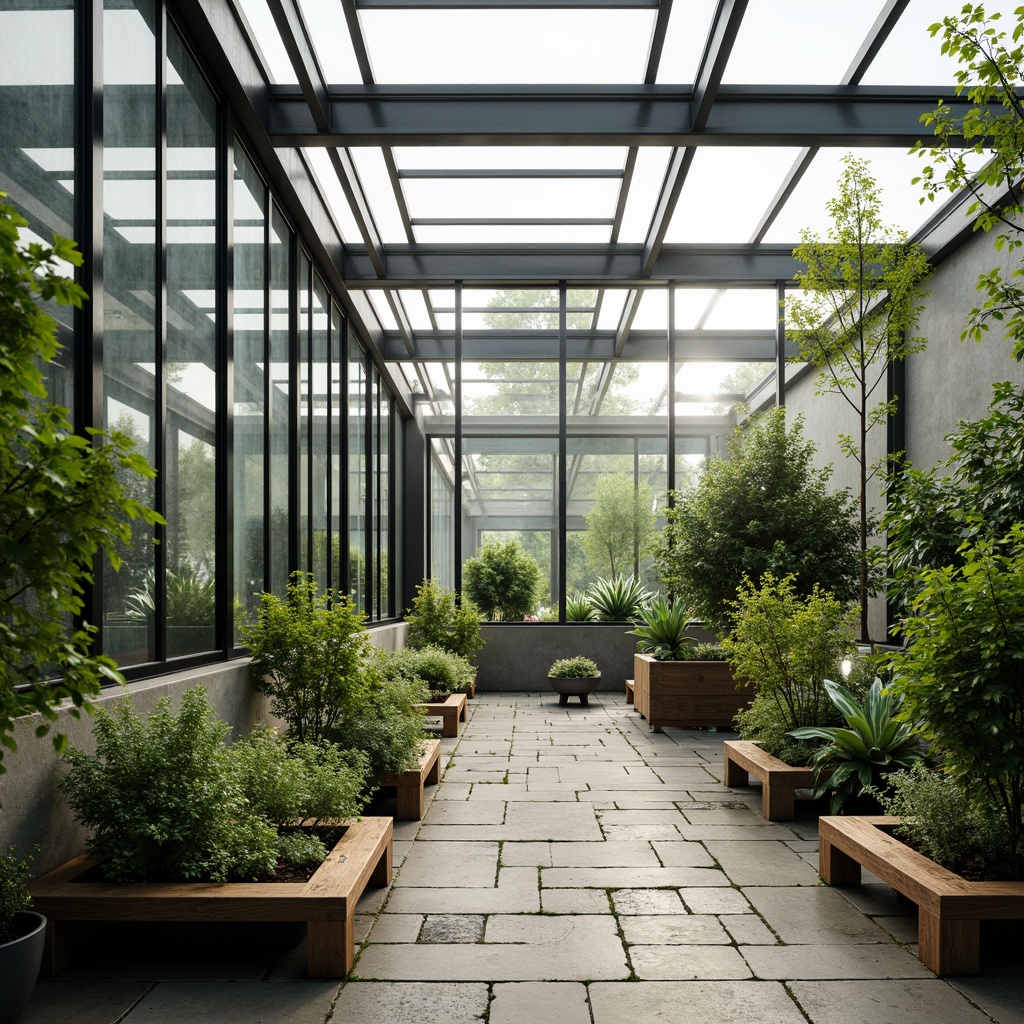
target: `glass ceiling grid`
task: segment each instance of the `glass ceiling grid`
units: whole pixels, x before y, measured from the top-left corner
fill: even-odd
[[[276,83],[304,83],[311,70],[290,63],[282,35],[292,23],[303,26],[327,100],[349,90],[441,87],[424,107],[449,135],[434,131],[405,144],[396,132],[381,146],[353,146],[328,157],[315,137],[302,146],[354,259],[364,250],[375,277],[346,275],[353,287],[367,287],[382,326],[414,346],[416,335],[452,338],[454,295],[443,283],[493,272],[493,282],[511,289],[560,278],[595,285],[592,303],[573,312],[585,319],[572,328],[613,337],[616,357],[582,364],[574,404],[581,409],[583,380],[599,366],[603,393],[633,335],[643,341],[668,329],[664,282],[695,277],[676,291],[677,328],[701,332],[755,331],[758,338],[771,329],[778,273],[754,278],[746,289],[726,271],[718,283],[702,284],[699,258],[687,263],[686,247],[741,249],[788,254],[805,227],[826,236],[825,200],[834,193],[842,153],[868,156],[883,191],[887,221],[912,232],[935,208],[922,207],[910,180],[918,168],[899,129],[898,86],[950,82],[953,69],[925,28],[948,12],[947,0],[870,0],[853,8],[808,0],[696,0],[663,7],[655,0],[599,8],[578,0],[542,0],[530,7],[495,0],[491,6],[429,0],[396,3],[356,0],[235,0],[257,40],[262,61]],[[807,145],[772,145],[786,136],[728,120],[732,106],[718,103],[719,96],[756,95],[759,87],[858,86],[861,82],[886,92],[879,142],[852,146],[823,112],[808,113]],[[607,145],[558,118],[572,96],[592,96],[617,118],[611,98],[638,87],[676,91],[682,126],[697,134],[677,142],[643,135],[639,121]],[[508,86],[487,99],[512,119],[498,146],[458,137],[465,85]],[[432,381],[433,364],[415,360],[408,380],[428,392],[445,392]],[[547,127],[533,135],[514,119],[529,121],[530,102],[544,106]],[[742,125],[736,143],[719,145],[709,132],[725,122]],[[419,278],[435,256],[467,269]],[[486,315],[467,304],[465,328],[472,331]],[[600,254],[591,280],[584,269],[590,251]],[[997,0],[986,7],[1011,12],[1013,0]],[[722,340],[722,359],[734,351]],[[646,292],[645,279],[662,286]]]

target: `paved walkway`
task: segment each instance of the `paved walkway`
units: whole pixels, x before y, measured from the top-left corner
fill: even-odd
[[[985,978],[938,980],[915,958],[916,913],[880,884],[840,892],[818,884],[815,820],[770,825],[760,817],[757,790],[729,790],[721,785],[721,733],[675,730],[654,734],[620,696],[600,693],[586,709],[545,694],[484,695],[470,702],[470,719],[460,738],[443,741],[444,774],[422,823],[396,823],[394,885],[368,894],[360,904],[359,936],[365,940],[350,981],[343,985],[301,979],[301,950],[275,955],[225,946],[196,951],[189,940],[158,955],[129,933],[112,929],[55,982],[41,982],[23,1024],[195,1024],[199,1021],[293,1024],[352,1021],[361,1024],[644,1024],[656,1021],[744,1024],[971,1024],[1024,1022],[1024,930],[1014,922],[985,934]]]

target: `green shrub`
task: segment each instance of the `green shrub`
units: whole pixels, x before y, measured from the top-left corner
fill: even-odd
[[[5,854],[0,854],[0,944],[15,938],[13,931],[14,916],[17,912],[28,909],[32,902],[30,893],[25,883],[31,864],[31,857],[21,861],[16,857],[14,847]]]
[[[651,656],[657,660],[684,660],[691,657],[696,640],[685,632],[691,620],[686,607],[678,602],[670,603],[658,596],[648,607],[640,609],[639,616],[642,621],[633,629],[626,632],[638,636],[637,652]]]
[[[484,644],[479,624],[480,611],[466,595],[459,601],[454,590],[441,586],[437,580],[430,578],[423,581],[417,588],[412,609],[406,612],[405,618],[409,625],[407,645],[413,648],[436,647],[470,660]]]
[[[300,742],[322,740],[350,715],[357,713],[365,701],[362,678],[371,649],[370,637],[364,625],[365,616],[352,605],[347,597],[327,589],[321,594],[313,576],[296,572],[289,583],[287,600],[270,593],[261,594],[258,620],[241,628],[242,641],[249,647],[253,660],[251,672],[257,691],[270,696],[272,712],[288,723],[293,738]]]
[[[168,624],[178,626],[213,626],[215,619],[215,580],[186,559],[179,566],[178,573],[168,570],[165,574],[166,617]],[[142,588],[129,594],[126,601],[126,616],[131,621],[144,624],[151,622],[155,613],[155,573],[150,569],[147,574]]]
[[[799,727],[838,725],[835,707],[824,686],[825,679],[835,674],[842,658],[853,650],[852,635],[858,613],[815,584],[807,597],[797,594],[792,574],[778,579],[766,572],[756,586],[749,580],[744,580],[732,605],[732,631],[721,641],[736,678],[754,682],[757,693],[750,708],[737,714],[736,726],[743,739],[758,739],[766,751],[792,764],[801,764],[812,755],[815,744],[793,740],[788,732]]]
[[[540,569],[535,559],[522,548],[517,540],[506,543],[491,543],[483,546],[476,557],[467,559],[463,567],[464,591],[488,620],[519,621],[534,611],[541,577]]]
[[[734,432],[725,458],[710,459],[695,489],[676,493],[666,511],[667,521],[658,540],[655,562],[671,596],[685,595],[691,613],[722,634],[728,630],[730,604],[744,578],[759,580],[767,571],[778,577],[793,573],[798,595],[810,594],[815,583],[828,587],[840,601],[854,600],[859,590],[859,533],[856,503],[848,490],[835,490],[830,481],[831,469],[813,469],[814,443],[803,438],[800,418],[787,430],[784,409],[759,416],[752,427]]]
[[[650,592],[633,576],[610,579],[599,579],[591,585],[587,596],[600,621],[627,621],[637,616],[642,608],[650,599]]]
[[[928,770],[921,764],[909,770],[892,773],[887,779],[893,793],[881,799],[885,812],[900,817],[902,821],[895,834],[926,856],[943,866],[971,880],[1006,880],[1024,878],[1024,862],[1012,855],[1000,807],[993,804],[984,789],[968,788],[947,774]]]
[[[431,695],[446,697],[469,686],[473,677],[473,667],[465,658],[448,652],[438,647],[428,646],[418,649],[407,648],[397,651],[380,651],[377,656],[377,667],[385,678],[402,680],[413,683],[417,681],[423,682]]]
[[[421,681],[384,678],[374,668],[367,673],[363,695],[358,714],[349,715],[331,730],[330,740],[344,749],[361,751],[367,757],[369,783],[376,786],[384,774],[399,774],[417,765],[420,742],[425,737],[423,708],[418,707],[427,697],[426,689]]]
[[[801,727],[790,733],[797,740],[823,740],[826,744],[817,748],[809,761],[816,780],[815,799],[831,792],[831,814],[838,814],[848,800],[866,793],[877,794],[886,791],[890,773],[922,763],[919,728],[900,719],[903,696],[882,688],[881,679],[875,679],[862,705],[848,689],[830,680],[824,680],[825,689],[845,719],[846,727]]]
[[[548,674],[549,678],[590,678],[599,675],[598,665],[593,661],[585,656],[577,656],[570,658],[557,660],[550,668]]]
[[[580,592],[573,592],[567,596],[566,605],[566,622],[584,622],[593,621],[598,618],[598,614],[588,595]]]

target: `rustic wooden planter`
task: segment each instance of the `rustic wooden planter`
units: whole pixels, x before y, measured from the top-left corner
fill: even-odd
[[[634,704],[634,679],[625,679],[625,700],[627,705],[631,705]]]
[[[791,766],[763,750],[757,743],[750,741],[724,741],[724,784],[729,787],[741,787],[749,784],[749,775],[753,775],[762,783],[762,816],[768,820],[781,821],[791,820],[795,815],[795,789],[814,786],[814,777],[810,768]]]
[[[918,935],[920,960],[938,976],[980,974],[980,920],[1024,919],[1024,882],[971,882],[944,868],[890,835],[900,819],[888,816],[838,817],[819,818],[819,873],[828,886],[860,885],[862,866],[918,905]]]
[[[445,738],[451,738],[459,736],[459,723],[467,721],[467,695],[460,692],[449,695],[444,701],[432,701],[416,706],[423,708],[427,717],[440,717],[442,721],[441,735]]]
[[[150,883],[119,883],[77,880],[96,866],[96,859],[84,854],[36,880],[31,886],[34,907],[48,919],[42,973],[52,977],[70,965],[72,921],[305,922],[307,938],[307,975],[312,978],[343,978],[351,968],[355,953],[354,922],[356,904],[367,885],[385,886],[391,883],[393,819],[379,816],[352,823],[308,882]]]
[[[401,774],[391,774],[384,776],[381,782],[381,787],[395,787],[397,791],[397,802],[395,818],[399,820],[421,820],[424,812],[424,785],[429,784],[437,784],[440,780],[440,759],[441,741],[436,739],[422,741],[418,766]]]
[[[636,710],[647,720],[651,730],[657,733],[663,726],[687,728],[708,727],[731,727],[734,716],[741,710],[745,710],[753,700],[754,690],[750,684],[737,688],[728,662],[721,661],[658,661],[648,655],[634,654],[634,702]]]

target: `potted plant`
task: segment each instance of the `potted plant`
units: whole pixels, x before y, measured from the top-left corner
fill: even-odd
[[[686,633],[690,619],[685,606],[659,597],[640,612],[641,622],[628,633],[640,637],[634,657],[634,702],[636,709],[647,720],[651,730],[657,732],[664,726],[688,728],[707,727],[729,727],[737,713],[749,706],[753,693],[750,683],[737,684],[720,645],[699,643]]]
[[[589,706],[589,695],[595,691],[600,683],[601,673],[594,661],[584,656],[575,656],[570,658],[556,660],[551,666],[548,673],[548,681],[552,688],[559,696],[559,705],[567,705],[569,696],[578,696],[582,706]]]
[[[46,920],[41,913],[30,910],[32,899],[24,881],[30,867],[30,860],[19,860],[11,849],[7,854],[0,854],[0,994],[0,1024],[15,1024],[31,997],[38,976],[43,954]]]
[[[424,580],[417,588],[412,608],[406,612],[405,620],[409,625],[407,645],[415,649],[434,647],[465,659],[472,664],[476,654],[484,645],[479,623],[481,615],[476,605],[466,595],[460,599],[454,590],[441,586],[437,580],[430,578]],[[476,672],[472,671],[469,681],[459,688],[471,698],[475,692]]]

